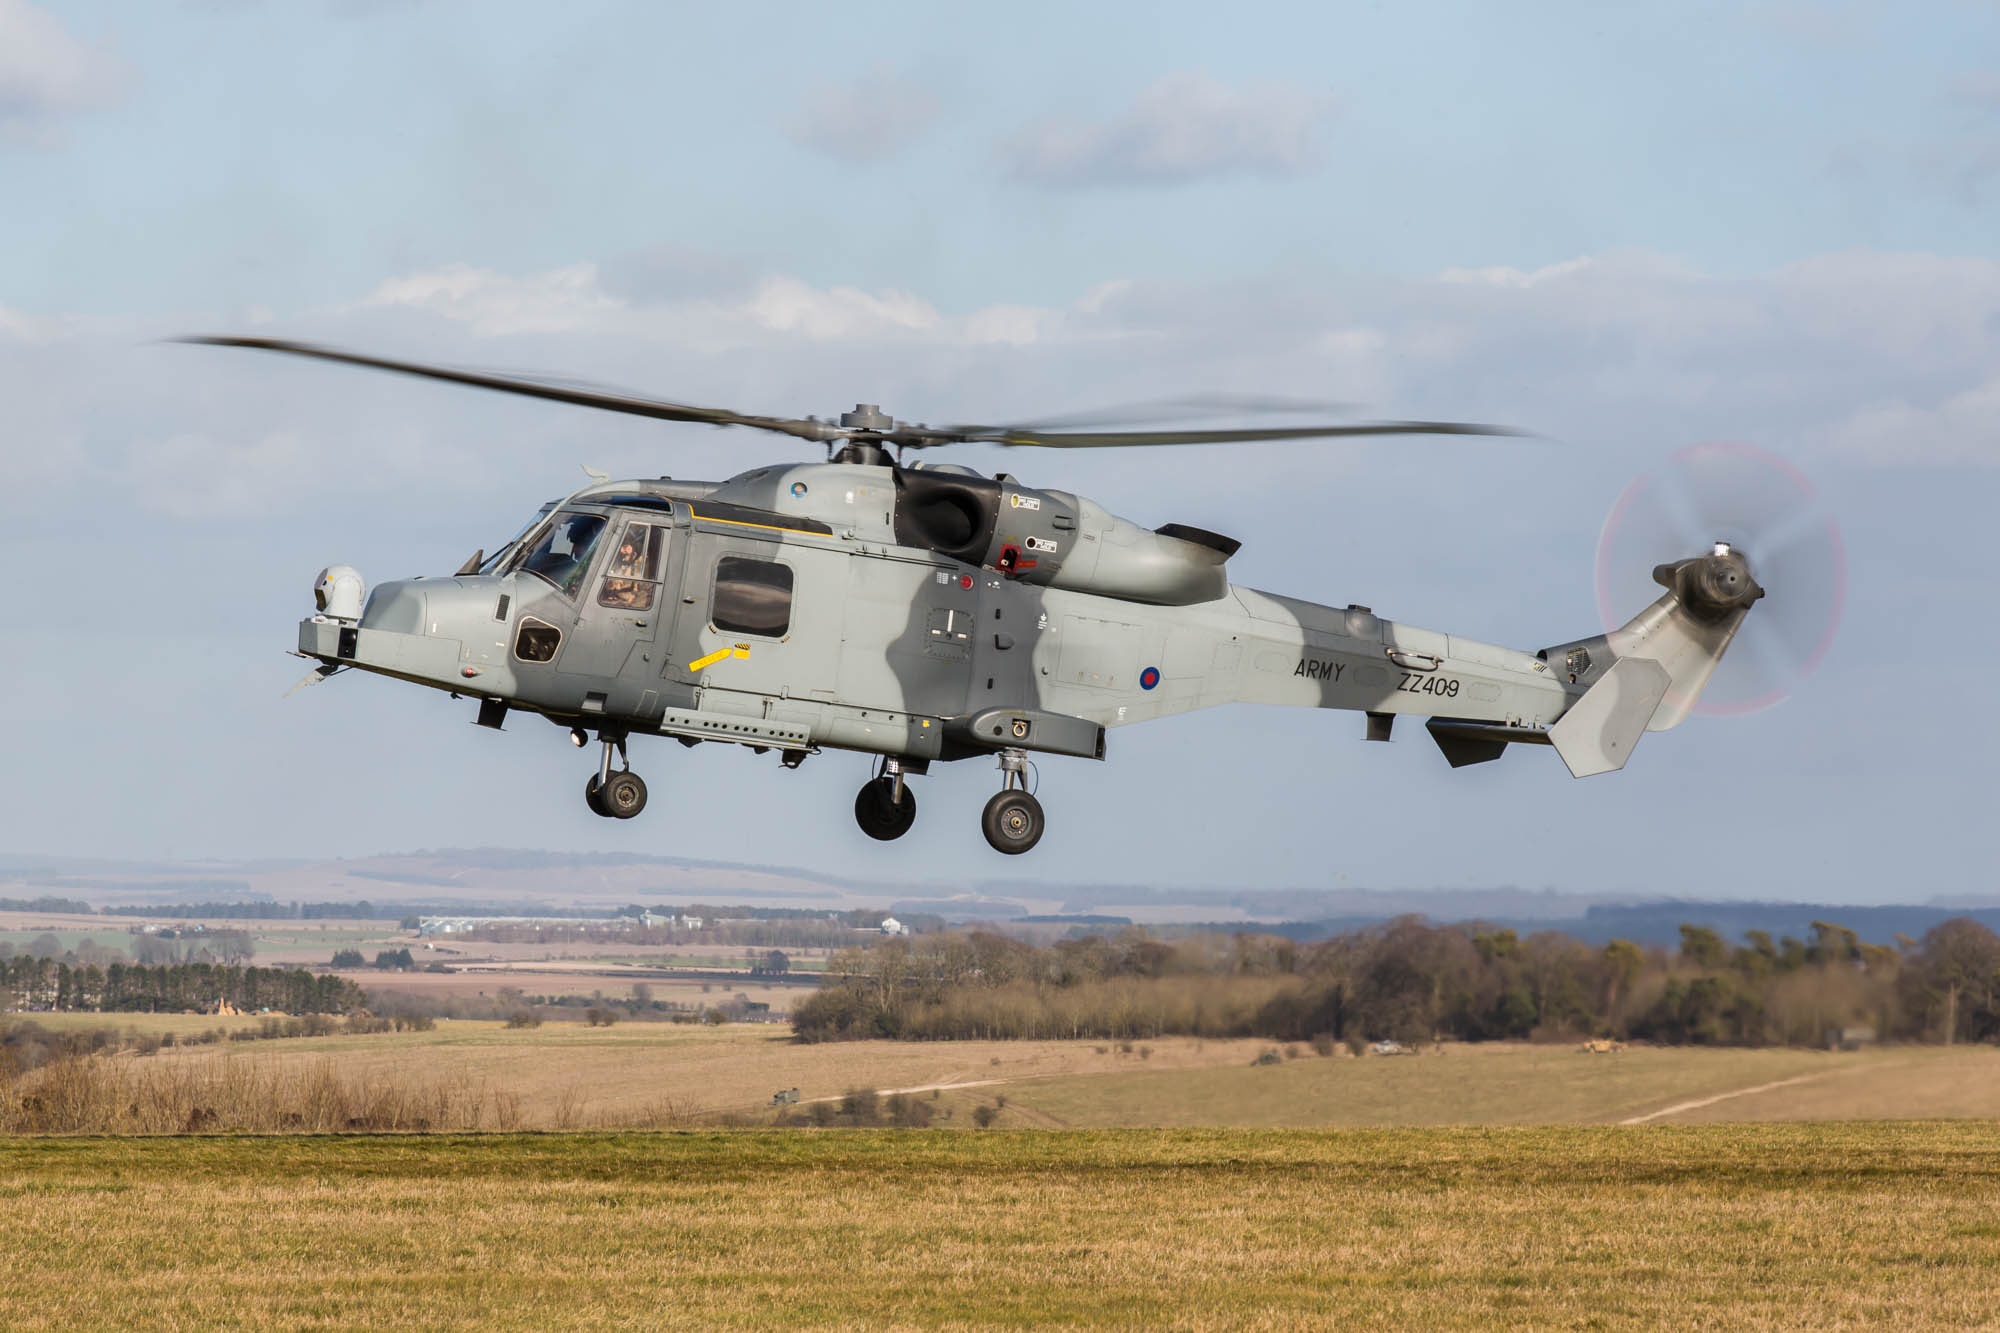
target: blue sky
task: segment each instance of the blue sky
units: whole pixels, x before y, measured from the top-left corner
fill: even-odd
[[[1030,869],[987,852],[974,824],[994,775],[968,763],[929,778],[917,831],[888,848],[863,840],[847,815],[861,760],[824,755],[793,775],[745,754],[640,747],[655,803],[642,820],[611,826],[583,810],[579,759],[551,726],[473,731],[466,705],[379,680],[342,680],[281,702],[300,665],[284,656],[318,567],[345,559],[374,579],[449,569],[593,466],[710,478],[783,456],[782,445],[152,341],[188,330],[283,333],[447,361],[576,375],[751,411],[831,413],[863,398],[915,419],[1012,419],[1201,390],[1351,401],[1370,414],[1502,419],[1550,437],[1524,446],[1458,441],[1043,459],[967,451],[961,461],[1084,492],[1143,522],[1186,521],[1241,536],[1237,581],[1528,648],[1595,631],[1591,562],[1602,519],[1626,484],[1690,443],[1731,438],[1776,452],[1812,476],[1846,533],[1849,613],[1825,665],[1778,708],[1653,737],[1624,774],[1575,784],[1541,751],[1454,773],[1420,733],[1363,748],[1358,718],[1233,709],[1113,733],[1110,763],[1045,765],[1046,871],[1068,879],[1408,888],[1494,884],[1717,895],[1906,899],[1996,892],[1989,843],[1994,502],[2000,491],[2000,13],[1990,5],[1303,5],[729,6],[350,3],[0,4],[0,555],[14,573],[15,649],[0,666],[0,847],[13,851],[228,857],[484,844],[623,848],[960,882]]]

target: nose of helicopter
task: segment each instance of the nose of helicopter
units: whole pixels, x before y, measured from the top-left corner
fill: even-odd
[[[375,588],[367,598],[359,621],[362,628],[404,634],[422,634],[426,623],[426,590],[422,579],[387,581]]]
[[[391,580],[366,590],[358,573],[346,566],[332,566],[315,581],[315,600],[321,611],[300,623],[300,653],[327,662],[387,673],[448,689],[485,693],[490,685],[503,692],[511,685],[507,674],[505,609],[512,591],[509,579],[480,576]]]

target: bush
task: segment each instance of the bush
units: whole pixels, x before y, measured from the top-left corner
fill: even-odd
[[[611,1009],[599,1007],[592,1007],[586,1011],[586,1020],[589,1026],[596,1027],[609,1027],[617,1021],[617,1016]]]
[[[528,1009],[517,1009],[510,1014],[506,1021],[506,1027],[510,1029],[523,1029],[538,1028],[542,1021],[539,1015]]]
[[[886,1109],[890,1123],[900,1128],[920,1128],[929,1125],[933,1112],[929,1105],[907,1094],[897,1093],[887,1098]]]
[[[972,1114],[975,1124],[982,1130],[990,1127],[995,1121],[999,1114],[999,1109],[993,1106],[982,1104],[974,1108]]]
[[[356,969],[366,966],[364,955],[357,949],[344,949],[335,952],[332,957],[330,966],[336,969]]]
[[[1310,1043],[1314,1052],[1321,1057],[1331,1057],[1337,1047],[1336,1039],[1330,1034],[1321,1033],[1313,1036]]]
[[[1253,1066],[1265,1066],[1282,1064],[1285,1058],[1277,1047],[1268,1047],[1253,1060]]]

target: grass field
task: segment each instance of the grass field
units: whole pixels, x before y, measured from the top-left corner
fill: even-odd
[[[2000,1047],[1907,1047],[1838,1054],[1806,1050],[1635,1047],[1615,1055],[1581,1055],[1571,1047],[1495,1044],[1449,1046],[1419,1056],[1352,1060],[1300,1059],[1268,1067],[1125,1071],[1114,1079],[1074,1077],[1028,1082],[1010,1089],[1010,1107],[1027,1123],[1055,1126],[1372,1126],[1613,1122],[1639,1117],[1708,1120],[2000,1117]]]
[[[1123,1050],[1119,1044],[1051,1041],[795,1044],[784,1025],[687,1025],[625,1022],[603,1029],[566,1021],[520,1030],[495,1022],[446,1021],[431,1031],[332,1036],[188,1047],[113,1059],[134,1077],[175,1072],[221,1080],[230,1070],[308,1084],[335,1074],[358,1094],[444,1089],[487,1105],[503,1094],[512,1110],[508,1128],[549,1129],[642,1127],[765,1113],[775,1090],[797,1088],[805,1101],[836,1098],[851,1088],[940,1090],[933,1109],[957,1128],[976,1106],[1006,1098],[1001,1126],[1042,1128],[1507,1125],[1665,1121],[2000,1118],[2000,1046],[1890,1047],[1839,1054],[1803,1050],[1635,1047],[1616,1055],[1580,1055],[1572,1047],[1511,1044],[1451,1045],[1409,1057],[1325,1058],[1310,1053],[1266,1067],[1252,1063],[1269,1043],[1166,1038]],[[23,1015],[44,1025],[191,1032],[258,1021],[178,1015]],[[260,1120],[225,1117],[215,1127],[262,1128]],[[432,1128],[495,1128],[445,1119]],[[91,1121],[76,1128],[129,1128]]]
[[[0,1307],[11,1330],[128,1327],[720,1328],[1003,1327],[1070,1322],[1130,1328],[1807,1327],[1990,1327],[2000,1282],[2000,1138],[1989,1123],[1837,1125],[1675,1126],[1363,1131],[789,1132],[465,1137],[66,1139],[0,1141],[0,1187],[11,1239],[0,1251]]]

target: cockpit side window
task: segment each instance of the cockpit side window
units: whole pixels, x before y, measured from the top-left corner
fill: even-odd
[[[659,568],[669,529],[660,525],[632,522],[627,525],[614,548],[598,597],[599,605],[630,610],[651,610],[657,593]]]
[[[544,579],[568,595],[575,597],[587,572],[592,554],[606,527],[606,519],[602,516],[580,513],[559,513],[521,564],[520,569]]]

